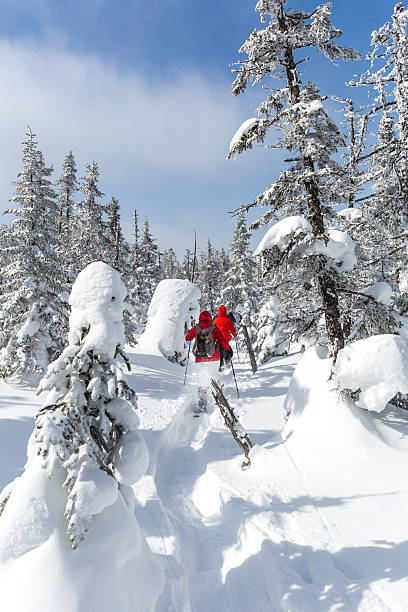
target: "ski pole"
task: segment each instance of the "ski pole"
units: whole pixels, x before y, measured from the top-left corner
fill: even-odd
[[[236,347],[237,351],[238,362],[240,363],[240,358],[239,354],[238,345],[237,337],[235,336]]]
[[[240,397],[238,387],[236,379],[235,372],[232,361],[232,357],[230,360],[232,370],[235,383],[237,393],[238,397],[239,399]]]
[[[191,342],[189,342],[188,356],[187,357],[185,373],[184,381],[183,385],[185,385],[186,381],[187,372],[189,360],[190,351],[191,347]]]

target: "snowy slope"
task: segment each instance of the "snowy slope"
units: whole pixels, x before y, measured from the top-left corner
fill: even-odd
[[[406,475],[408,464],[408,415],[394,408],[373,415],[346,403],[334,392],[327,361],[309,350],[300,362],[287,399],[294,409],[285,427],[284,398],[299,355],[273,359],[252,376],[248,363],[235,364],[242,399],[238,401],[230,372],[224,375],[225,391],[256,447],[252,450],[252,465],[248,471],[240,470],[241,452],[217,412],[194,419],[191,409],[191,376],[183,387],[184,369],[157,355],[131,353],[132,371],[130,382],[137,390],[142,433],[149,447],[151,463],[147,474],[134,488],[138,502],[135,511],[138,523],[165,571],[166,585],[156,612],[265,612],[286,610],[304,612],[359,610],[370,612],[407,610],[408,588],[406,577],[407,542],[404,512],[408,502]],[[37,398],[32,391],[1,385],[0,430],[5,445],[2,477],[6,482],[21,471],[24,459],[12,449],[24,448]]]

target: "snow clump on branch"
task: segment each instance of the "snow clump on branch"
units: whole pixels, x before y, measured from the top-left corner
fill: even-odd
[[[297,246],[296,253],[305,255],[321,254],[334,261],[338,267],[345,271],[351,271],[356,263],[356,259],[354,251],[354,244],[351,238],[344,232],[333,229],[329,230],[324,240],[317,240],[313,238],[311,223],[305,217],[296,215],[283,218],[272,226],[268,231],[253,254],[260,256],[264,259],[269,258],[263,254],[267,251],[272,251],[277,249],[280,253],[291,254],[292,249]]]

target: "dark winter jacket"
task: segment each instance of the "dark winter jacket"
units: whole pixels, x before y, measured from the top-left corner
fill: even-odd
[[[207,311],[203,311],[199,317],[199,326],[203,329],[208,329],[212,324],[212,319],[211,314]],[[230,348],[229,344],[225,339],[218,327],[214,327],[213,334],[213,338],[215,342],[219,342],[225,350],[229,350]],[[196,357],[196,362],[203,362],[216,361],[220,359],[219,353],[217,347],[213,356],[208,358],[202,359]],[[185,337],[186,341],[191,341],[196,337],[197,333],[195,325],[187,334]]]
[[[214,324],[219,328],[223,335],[225,339],[229,342],[231,339],[231,334],[236,337],[236,329],[231,319],[227,316],[227,312],[226,307],[223,305],[219,307],[218,313],[218,317],[214,320]]]

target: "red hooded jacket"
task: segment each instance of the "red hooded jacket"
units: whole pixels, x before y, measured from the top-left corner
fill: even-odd
[[[209,328],[212,324],[212,318],[211,314],[207,311],[203,311],[199,316],[199,326],[203,329]],[[213,331],[213,338],[215,342],[219,342],[225,350],[229,350],[230,348],[223,335],[219,328],[215,327]],[[208,358],[200,359],[196,357],[196,362],[203,362],[216,361],[220,359],[217,347],[213,356]],[[195,325],[187,334],[185,337],[186,341],[191,341],[196,337],[197,333]]]
[[[227,317],[227,308],[223,305],[218,308],[218,317],[214,319],[214,324],[220,329],[225,339],[229,342],[231,339],[231,332],[234,337],[237,333],[234,325],[229,317]]]

